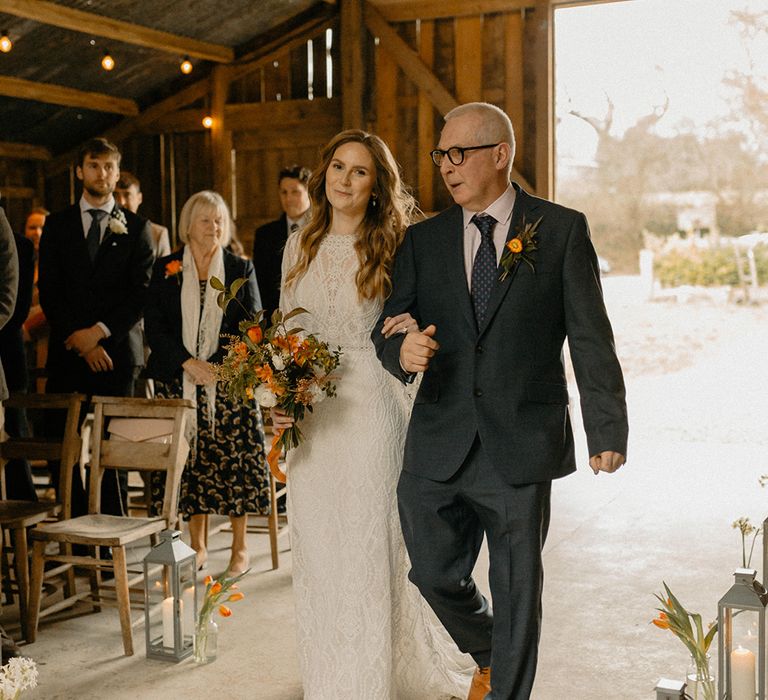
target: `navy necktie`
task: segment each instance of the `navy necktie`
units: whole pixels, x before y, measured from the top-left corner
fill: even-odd
[[[492,288],[496,278],[497,268],[496,251],[493,241],[492,232],[496,221],[492,216],[475,214],[471,220],[481,233],[481,241],[473,262],[471,281],[471,296],[476,320],[478,327],[483,323]]]
[[[86,212],[91,215],[92,219],[86,238],[88,253],[92,263],[95,259],[100,245],[101,237],[101,231],[100,220],[106,215],[105,211],[98,209],[90,209]]]

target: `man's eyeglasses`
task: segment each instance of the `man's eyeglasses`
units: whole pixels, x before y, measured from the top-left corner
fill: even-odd
[[[500,143],[494,144],[489,144],[462,148],[456,146],[452,147],[447,150],[435,149],[431,151],[430,155],[433,162],[437,167],[440,167],[446,154],[449,160],[452,164],[457,166],[462,164],[464,160],[466,152],[476,150],[497,147]]]

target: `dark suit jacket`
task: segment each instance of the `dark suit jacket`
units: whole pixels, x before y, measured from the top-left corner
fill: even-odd
[[[129,330],[141,318],[151,273],[153,250],[150,226],[146,220],[124,209],[128,231],[123,234],[113,233],[107,228],[94,263],[89,259],[79,205],[74,205],[47,217],[40,245],[38,283],[41,305],[51,328],[47,365],[49,376],[58,377],[89,371],[84,360],[74,352],[65,349],[64,342],[72,332],[102,322],[110,329],[111,336],[100,341],[115,365],[115,372],[130,371],[131,366],[143,364],[143,358],[134,357],[128,339]]]
[[[281,269],[283,252],[288,235],[287,218],[284,213],[279,219],[268,223],[256,229],[253,246],[253,260],[256,278],[266,316],[269,321],[273,311],[278,308],[279,302],[281,279]]]
[[[477,434],[489,459],[509,484],[544,482],[575,470],[573,437],[568,409],[568,394],[562,357],[563,345],[567,336],[577,380],[590,455],[611,449],[626,455],[628,429],[624,385],[602,296],[597,260],[584,214],[529,195],[518,187],[510,228],[513,234],[524,220],[530,223],[541,217],[534,272],[523,262],[492,291],[484,324],[477,330],[464,268],[462,209],[455,205],[431,219],[410,227],[396,258],[393,273],[393,291],[371,336],[384,367],[403,380],[408,380],[398,361],[403,335],[385,340],[380,332],[385,317],[409,311],[423,327],[435,323],[440,348],[424,374],[415,402],[405,445],[404,470],[438,480],[448,479],[461,465]]]
[[[13,234],[18,256],[19,270],[17,299],[13,314],[7,323],[0,331],[0,358],[5,374],[9,390],[16,391],[25,389],[27,384],[27,371],[22,332],[22,327],[28,315],[32,300],[34,285],[34,244],[25,237]]]
[[[15,307],[18,287],[18,258],[12,230],[3,210],[0,206],[0,328],[4,327],[11,318]],[[8,392],[2,362],[0,362],[0,402],[8,397]]]
[[[145,311],[145,332],[151,352],[147,364],[147,375],[152,378],[167,381],[182,377],[182,364],[192,356],[184,347],[182,337],[181,282],[180,276],[165,277],[165,267],[171,260],[183,260],[183,248],[168,256],[160,258],[155,265],[149,292],[149,302]],[[230,286],[237,278],[245,278],[249,281],[238,290],[237,298],[243,306],[234,301],[230,302],[223,317],[220,330],[221,334],[240,335],[239,322],[248,318],[243,307],[253,316],[261,307],[261,303],[252,263],[224,250],[225,285]],[[219,350],[207,361],[220,363],[225,354],[226,339],[221,339]]]

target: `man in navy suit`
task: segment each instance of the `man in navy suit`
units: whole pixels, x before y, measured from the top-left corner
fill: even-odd
[[[82,145],[75,173],[84,186],[79,202],[47,218],[40,244],[39,279],[40,302],[51,328],[47,362],[48,379],[45,390],[50,393],[78,391],[88,395],[128,396],[131,389],[134,366],[143,364],[143,357],[136,357],[129,341],[129,331],[141,317],[151,273],[153,250],[150,225],[146,220],[116,205],[113,193],[120,174],[120,153],[116,146],[103,138],[94,138]],[[105,477],[101,511],[118,515],[125,509],[115,481]],[[87,499],[76,472],[73,493],[73,516],[85,512]]]
[[[304,225],[308,221],[310,210],[310,202],[307,185],[311,172],[305,167],[294,165],[279,171],[278,184],[280,201],[284,214],[278,219],[256,229],[253,247],[253,260],[256,277],[266,318],[270,319],[273,311],[278,308],[280,292],[282,255],[288,235]]]
[[[548,529],[551,481],[576,469],[562,350],[567,337],[574,367],[593,472],[613,472],[624,463],[628,432],[624,385],[602,296],[598,264],[584,215],[527,193],[509,181],[514,154],[514,137],[510,120],[502,110],[486,103],[469,103],[447,113],[438,148],[431,154],[456,205],[408,230],[394,264],[393,289],[372,336],[384,367],[404,382],[423,371],[408,430],[398,496],[403,532],[412,563],[411,577],[460,648],[473,656],[478,665],[469,698],[528,700],[536,671],[543,575],[541,551]],[[493,610],[477,589],[471,575],[484,535],[488,542]],[[385,318],[409,311],[423,330],[384,337],[380,331]]]

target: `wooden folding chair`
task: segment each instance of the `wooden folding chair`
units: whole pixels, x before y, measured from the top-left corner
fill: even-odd
[[[51,438],[38,436],[28,437],[9,437],[0,444],[0,472],[3,478],[3,496],[5,471],[8,461],[19,459],[61,461],[63,471],[71,471],[80,454],[80,440],[78,432],[79,415],[85,396],[78,394],[28,394],[18,393],[10,396],[3,404],[7,407],[44,412],[57,411],[66,413],[63,437]],[[0,500],[0,529],[4,532],[0,542],[5,542],[4,531],[11,532],[13,542],[13,568],[15,575],[15,585],[5,588],[17,596],[22,636],[29,641],[29,631],[27,626],[29,591],[29,561],[27,531],[33,526],[53,517],[68,518],[71,514],[68,506],[70,482],[62,483],[61,503],[13,500]],[[67,595],[73,595],[75,588],[75,579],[71,567],[60,567],[48,572],[48,578],[66,571],[65,591]],[[61,542],[60,553],[67,554],[69,546]]]
[[[90,463],[89,514],[56,523],[39,525],[29,533],[34,543],[28,626],[30,643],[35,640],[40,617],[70,606],[79,600],[91,597],[94,610],[99,611],[102,605],[116,605],[119,611],[124,651],[127,656],[133,654],[130,588],[143,579],[143,571],[137,568],[135,577],[129,580],[126,553],[126,546],[157,535],[160,531],[174,526],[178,517],[178,492],[181,475],[189,450],[184,431],[188,410],[194,407],[191,401],[180,399],[149,399],[95,396],[93,400],[94,415],[92,447]],[[164,501],[162,516],[142,518],[100,514],[101,485],[105,470],[118,468],[166,472]],[[78,593],[41,611],[40,604],[44,563],[51,560],[61,561],[92,569],[90,592]],[[114,419],[159,419],[168,421],[168,435],[160,441],[138,442],[114,439],[108,434],[109,422]],[[89,557],[45,553],[48,542],[86,545],[91,548]],[[101,569],[110,569],[114,573],[113,592],[101,582]],[[99,547],[111,547],[112,560],[100,558]]]

